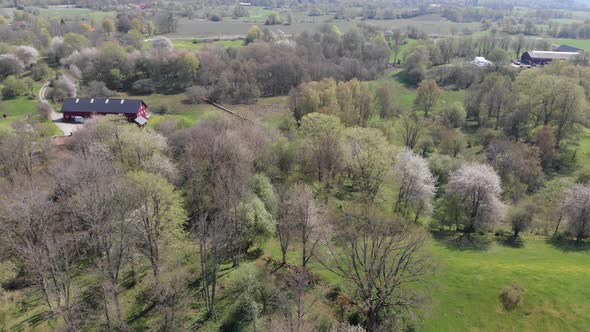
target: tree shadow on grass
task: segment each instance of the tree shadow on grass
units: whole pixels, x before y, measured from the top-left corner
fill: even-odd
[[[433,232],[432,234],[434,239],[438,242],[446,247],[451,250],[464,251],[484,251],[488,250],[492,242],[492,241],[484,236],[479,235],[475,234],[469,234],[453,232]]]
[[[416,88],[416,84],[410,79],[406,70],[401,70],[391,76],[406,87],[409,88]]]
[[[552,238],[546,240],[546,243],[564,252],[586,252],[590,254],[590,242],[586,241],[578,241],[567,239],[556,239]]]
[[[506,237],[497,237],[495,242],[503,246],[513,248],[522,248],[526,245],[525,244],[521,237],[508,236]]]

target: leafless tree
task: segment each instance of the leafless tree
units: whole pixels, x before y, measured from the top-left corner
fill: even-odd
[[[26,271],[32,275],[34,282],[41,290],[46,303],[51,310],[59,315],[64,319],[68,331],[77,331],[80,318],[78,315],[75,288],[72,282],[77,257],[70,231],[59,217],[59,207],[37,186],[28,181],[14,186],[1,202],[0,217],[0,231],[6,235],[9,247],[17,260],[22,263]]]
[[[423,133],[424,125],[424,120],[419,118],[416,113],[417,112],[412,112],[411,114],[403,116],[400,123],[401,129],[401,135],[405,146],[413,150],[420,139]]]
[[[105,316],[110,330],[116,328],[124,331],[126,327],[119,300],[120,291],[118,286],[122,269],[127,262],[132,248],[132,239],[131,232],[132,228],[131,207],[126,204],[129,200],[129,192],[121,179],[113,175],[100,175],[93,181],[85,181],[84,185],[78,188],[75,195],[71,198],[70,203],[75,212],[76,217],[88,232],[89,245],[95,265],[95,269],[102,291]]]
[[[424,298],[415,286],[424,282],[434,267],[429,258],[422,253],[426,233],[413,228],[410,223],[388,217],[372,210],[363,209],[359,211],[344,212],[334,218],[336,234],[333,240],[334,245],[327,245],[328,257],[322,260],[322,265],[343,279],[351,288],[358,299],[358,305],[363,309],[366,316],[366,331],[378,331],[386,318],[384,312],[391,311],[413,315],[417,314],[423,303]]]
[[[292,211],[296,226],[296,233],[302,245],[301,265],[304,269],[314,254],[317,246],[323,236],[327,231],[325,222],[322,217],[322,212],[318,207],[314,201],[313,194],[310,188],[303,185],[297,185],[293,188],[292,195]]]
[[[278,204],[276,221],[277,237],[278,237],[282,256],[282,265],[286,264],[286,258],[288,249],[295,235],[296,225],[297,227],[296,220],[293,215],[293,191],[286,187],[280,187],[278,191]]]

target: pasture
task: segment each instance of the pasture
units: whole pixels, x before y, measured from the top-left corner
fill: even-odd
[[[553,39],[549,40],[554,44],[559,45],[565,44],[576,47],[582,49],[586,51],[590,51],[590,40],[578,39]]]
[[[300,33],[304,31],[313,31],[325,24],[335,25],[343,32],[348,31],[362,22],[371,24],[386,29],[400,29],[405,30],[409,26],[413,26],[428,34],[442,35],[449,34],[454,30],[459,32],[465,29],[473,31],[477,31],[481,29],[481,23],[457,23],[451,22],[443,18],[439,15],[432,14],[430,15],[424,15],[409,19],[383,20],[375,20],[363,21],[359,19],[346,21],[338,20],[333,20],[327,17],[306,17],[301,21],[295,20],[293,24],[289,25],[282,25],[264,26],[272,31],[276,32],[280,30],[288,35]],[[170,37],[181,37],[185,38],[202,37],[239,36],[245,36],[248,30],[254,23],[240,20],[225,20],[221,22],[214,22],[202,19],[180,20],[177,32],[166,35]],[[257,23],[259,26],[264,23]]]
[[[433,281],[432,306],[432,314],[425,320],[424,331],[584,331],[590,323],[589,304],[587,300],[590,296],[590,281],[587,277],[590,273],[590,252],[581,248],[571,247],[548,243],[544,238],[529,237],[524,239],[523,248],[505,245],[490,238],[484,247],[478,248],[461,246],[451,238],[435,236],[436,240],[430,241],[429,248],[433,255],[439,258],[440,270]],[[503,289],[513,284],[517,284],[525,288],[523,305],[511,311],[504,309],[500,301],[499,296]]]

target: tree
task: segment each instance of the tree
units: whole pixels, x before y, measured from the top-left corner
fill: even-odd
[[[115,23],[112,18],[106,17],[102,22],[102,27],[105,32],[106,32],[107,36],[109,36],[116,31],[116,28]]]
[[[81,227],[89,232],[88,249],[93,262],[93,269],[100,286],[105,316],[109,329],[115,329],[126,330],[126,325],[120,302],[120,287],[121,271],[127,263],[132,249],[132,218],[133,210],[129,203],[130,192],[120,177],[115,176],[118,170],[113,167],[109,154],[99,150],[76,163],[72,173],[81,175],[85,185],[79,184],[69,201],[69,207],[74,213],[74,217],[80,223]]]
[[[451,174],[447,190],[447,195],[455,195],[459,198],[462,207],[467,216],[467,221],[463,231],[469,234],[483,229],[487,226],[499,223],[503,217],[505,208],[504,204],[500,201],[501,187],[501,182],[499,177],[493,169],[487,165],[475,163],[467,163]]]
[[[198,71],[200,63],[199,60],[194,53],[187,53],[179,57],[178,56],[176,67],[177,65],[177,77],[178,81],[177,84],[184,88],[190,86],[196,82],[197,78]]]
[[[86,85],[82,87],[81,95],[87,98],[109,98],[115,95],[116,93],[107,88],[104,82],[95,81],[91,81]]]
[[[424,121],[417,116],[416,111],[411,113],[403,116],[400,122],[402,141],[403,140],[405,146],[413,150],[420,139],[423,134],[424,125]]]
[[[169,11],[164,11],[157,14],[155,18],[155,23],[157,32],[161,34],[176,32],[178,25],[178,19],[175,17],[173,12]]]
[[[419,217],[422,212],[430,212],[432,209],[432,203],[436,190],[435,186],[436,180],[431,173],[426,159],[415,154],[407,148],[398,154],[394,168],[394,175],[399,185],[398,197],[395,203],[394,211],[401,214],[402,216],[407,217],[409,212],[413,210],[415,214],[414,221],[417,222]]]
[[[304,165],[311,172],[317,175],[317,180],[327,185],[329,180],[335,176],[342,164],[343,158],[343,153],[341,140],[343,129],[339,119],[336,117],[319,113],[310,113],[302,118],[299,132],[305,148],[304,153]]]
[[[15,50],[15,54],[24,65],[25,67],[29,68],[34,64],[36,64],[38,60],[40,55],[38,50],[35,48],[31,46],[18,46]]]
[[[504,67],[508,65],[509,63],[510,56],[507,51],[504,50],[499,48],[496,48],[488,54],[488,56],[489,60],[493,63],[496,71],[497,71]]]
[[[547,172],[552,170],[554,166],[555,161],[557,154],[555,147],[555,137],[551,128],[547,126],[544,126],[537,131],[536,138],[536,144],[539,149],[541,161],[541,165],[543,169]]]
[[[293,188],[291,203],[291,216],[295,225],[295,236],[300,241],[302,246],[301,261],[301,266],[305,268],[310,259],[314,256],[316,248],[321,238],[326,232],[321,210],[316,207],[310,187],[299,185]]]
[[[0,54],[0,80],[2,80],[8,76],[12,75],[16,75],[20,73],[24,68],[24,64],[16,55],[12,54]]]
[[[579,184],[573,186],[566,194],[562,207],[569,231],[576,236],[576,240],[580,241],[590,235],[590,189],[588,186]]]
[[[529,230],[532,226],[535,215],[536,209],[536,205],[531,202],[523,202],[509,210],[507,214],[507,219],[514,233],[514,238],[518,238],[520,233],[524,231]]]
[[[383,119],[390,118],[397,113],[397,109],[394,96],[392,92],[393,88],[390,82],[385,81],[380,84],[376,94],[377,101],[379,109],[379,116]]]
[[[60,213],[57,204],[31,182],[27,181],[14,186],[1,201],[0,218],[0,230],[5,236],[7,245],[15,259],[20,261],[26,272],[31,274],[33,283],[40,289],[47,305],[52,312],[62,317],[68,330],[77,330],[80,319],[76,304],[76,292],[72,281],[74,277],[74,267],[77,258],[75,249],[77,240],[76,230],[68,228],[69,223],[60,218]]]
[[[206,100],[208,96],[208,92],[206,88],[202,86],[191,86],[186,89],[185,94],[187,97],[191,104],[197,104],[202,103],[205,98]]]
[[[158,49],[168,49],[173,48],[173,46],[172,42],[169,38],[161,36],[156,36],[158,37],[153,38],[151,44],[153,48]]]
[[[430,112],[436,104],[439,98],[442,93],[442,91],[438,86],[434,80],[423,80],[419,85],[417,91],[417,96],[414,103],[416,108],[424,112],[424,116],[428,117]]]
[[[466,114],[464,107],[458,103],[453,103],[455,104],[448,105],[443,108],[441,116],[441,121],[443,125],[449,128],[458,128],[462,126],[465,122]]]
[[[254,42],[256,40],[257,40],[261,39],[262,35],[262,31],[259,27],[254,25],[248,31],[247,36],[245,42],[247,44]]]
[[[281,18],[278,14],[273,12],[266,18],[265,25],[276,25],[281,24]]]
[[[328,245],[328,257],[322,260],[323,266],[344,280],[357,299],[357,304],[363,311],[366,318],[365,325],[367,331],[378,331],[390,320],[394,320],[393,325],[402,323],[401,317],[406,313],[418,313],[424,299],[415,285],[424,281],[433,269],[432,263],[422,252],[425,239],[425,233],[400,220],[389,218],[371,208],[358,211],[345,212],[335,216],[333,228],[336,232],[333,240],[334,246]]]
[[[143,172],[135,172],[128,175],[130,188],[132,193],[131,197],[137,199],[136,206],[136,212],[134,216],[138,248],[140,252],[147,257],[150,262],[155,282],[155,290],[160,292],[161,255],[167,244],[182,238],[183,228],[186,217],[182,205],[181,196],[167,180],[161,176]]]
[[[346,151],[346,158],[353,177],[353,182],[362,194],[364,202],[370,205],[374,203],[381,190],[384,183],[384,179],[390,168],[392,157],[389,149],[387,140],[378,129],[368,128],[351,128],[346,130],[345,136],[347,140]]]

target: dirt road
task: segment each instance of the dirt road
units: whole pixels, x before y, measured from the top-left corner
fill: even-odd
[[[64,122],[62,114],[57,112],[52,108],[51,109],[50,116],[53,123],[61,130],[62,130],[65,136],[69,136],[81,128],[83,124]],[[47,102],[46,97],[46,91],[49,86],[50,82],[46,82],[41,88],[39,92],[38,97],[40,102]]]

